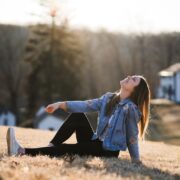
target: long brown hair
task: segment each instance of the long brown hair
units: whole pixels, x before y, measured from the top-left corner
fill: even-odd
[[[150,90],[147,80],[142,76],[140,76],[141,79],[139,85],[135,87],[129,98],[135,103],[141,112],[142,114],[142,116],[138,124],[139,130],[139,137],[143,139],[144,139],[147,128],[149,123],[150,97],[151,97]],[[121,90],[118,90],[114,92],[114,93],[111,97],[109,102],[107,103],[106,108],[106,115],[110,115],[111,114],[113,109],[115,106],[120,100],[120,96],[119,91]]]

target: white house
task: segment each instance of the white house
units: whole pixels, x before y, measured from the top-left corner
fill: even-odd
[[[16,119],[15,115],[11,112],[5,109],[1,111],[0,114],[0,125],[9,126],[15,126],[16,124]]]
[[[175,63],[177,64],[172,65],[165,69],[159,72],[160,79],[158,91],[158,97],[161,98],[165,98],[177,102],[175,103],[180,103],[180,63]]]
[[[45,108],[44,106],[41,107],[40,108],[36,114],[34,121],[34,127],[36,128],[48,130],[58,130],[61,126],[68,115],[69,114],[62,110],[60,110],[60,109],[55,112],[52,114],[50,114],[46,113]]]

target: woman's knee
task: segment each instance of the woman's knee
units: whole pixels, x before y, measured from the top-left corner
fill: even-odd
[[[80,121],[88,118],[86,116],[84,113],[71,113],[67,118],[67,119],[71,118],[75,121]]]

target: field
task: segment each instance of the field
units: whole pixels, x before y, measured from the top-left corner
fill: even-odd
[[[6,135],[7,127],[1,125],[0,130],[0,180],[5,179],[18,179],[16,180],[25,179],[27,180],[32,179],[69,179],[67,180],[76,179],[80,179],[84,180],[89,179],[93,180],[106,179],[104,180],[111,179],[111,180],[120,179],[180,179],[180,146],[170,145],[159,142],[146,141],[140,143],[141,159],[143,163],[142,165],[131,164],[128,151],[121,152],[118,159],[112,158],[103,158],[88,156],[82,158],[77,155],[72,157],[65,156],[57,158],[51,158],[47,156],[41,156],[39,155],[35,157],[25,156],[16,156],[8,157],[7,154]],[[46,146],[55,133],[55,132],[22,128],[15,128],[16,134],[18,140],[23,146],[28,147],[35,147]],[[75,137],[74,135],[65,143],[76,143]]]
[[[167,100],[166,100],[157,99],[152,101],[151,116],[149,131],[151,141],[152,140],[157,140],[162,141],[169,144],[176,145],[180,145],[180,130],[179,132],[180,126],[180,105]]]

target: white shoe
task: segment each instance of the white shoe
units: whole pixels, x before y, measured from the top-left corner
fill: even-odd
[[[50,143],[49,142],[48,147],[54,147],[54,144]]]
[[[8,153],[9,156],[21,154],[23,154],[24,148],[21,147],[17,141],[15,137],[15,133],[13,128],[11,127],[9,128],[8,128],[6,137],[7,141]]]

